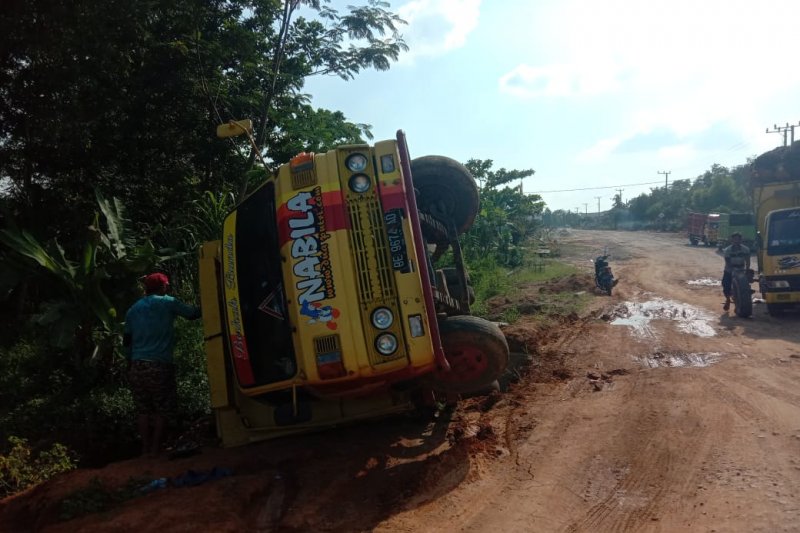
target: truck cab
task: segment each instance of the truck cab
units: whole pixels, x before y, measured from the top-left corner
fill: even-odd
[[[759,287],[770,314],[776,315],[791,307],[800,306],[800,140],[789,146],[779,147],[756,158],[752,165],[751,186],[757,230],[756,241]]]
[[[321,154],[300,154],[281,166],[229,213],[219,240],[204,243],[200,256],[201,295],[211,397],[220,439],[227,446],[409,410],[441,398],[484,389],[496,381],[508,365],[508,345],[496,324],[469,315],[472,293],[457,237],[469,228],[478,210],[478,194],[474,180],[460,163],[436,155],[410,160],[402,131],[393,139],[368,145],[345,145]],[[440,267],[436,262],[450,249],[453,265]]]

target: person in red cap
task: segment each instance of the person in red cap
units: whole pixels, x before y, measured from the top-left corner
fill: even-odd
[[[156,456],[160,451],[168,418],[177,410],[177,393],[173,357],[175,342],[174,321],[177,316],[192,320],[200,318],[200,308],[188,305],[166,294],[169,288],[169,279],[164,273],[153,273],[143,278],[145,295],[130,308],[126,315],[123,344],[126,357],[129,362],[129,381],[137,413],[137,423],[142,442],[142,454]]]

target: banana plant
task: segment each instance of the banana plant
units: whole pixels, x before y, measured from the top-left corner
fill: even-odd
[[[157,250],[149,239],[138,238],[130,229],[130,222],[125,218],[124,207],[116,198],[108,200],[98,192],[96,198],[104,222],[105,230],[101,225],[100,213],[95,213],[89,226],[81,255],[76,258],[69,258],[62,247],[55,239],[44,245],[27,231],[14,227],[0,230],[0,241],[14,253],[39,267],[33,274],[42,274],[58,288],[56,296],[38,304],[38,312],[31,317],[33,324],[46,329],[51,344],[58,348],[76,348],[79,356],[85,357],[89,351],[94,358],[110,354],[120,334],[122,326],[117,308],[131,301],[137,277],[161,262],[179,255],[167,250]]]

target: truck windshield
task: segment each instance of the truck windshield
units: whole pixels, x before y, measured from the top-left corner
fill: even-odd
[[[268,183],[250,195],[237,209],[236,228],[236,253],[237,275],[244,333],[249,353],[256,386],[287,380],[296,374],[296,360],[292,345],[290,328],[286,317],[276,216],[274,184]]]
[[[795,210],[785,211],[771,214],[769,218],[769,225],[767,231],[768,240],[767,247],[767,255],[782,255],[796,253],[800,253],[800,209]]]

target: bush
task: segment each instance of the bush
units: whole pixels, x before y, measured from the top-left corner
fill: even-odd
[[[133,454],[138,448],[133,400],[126,378],[126,362],[118,355],[106,372],[95,360],[78,361],[67,351],[58,351],[33,337],[23,337],[9,347],[0,348],[0,440],[8,440],[10,435],[18,435],[32,442],[62,442],[85,458],[87,465],[99,465]],[[183,431],[194,421],[210,412],[210,395],[207,377],[201,322],[178,320],[176,324],[177,343],[175,357],[179,402],[177,431]]]
[[[58,474],[74,469],[77,465],[73,455],[63,444],[55,443],[47,450],[41,451],[35,457],[26,439],[10,436],[8,442],[12,449],[5,455],[0,455],[0,496],[4,497],[45,481]]]

